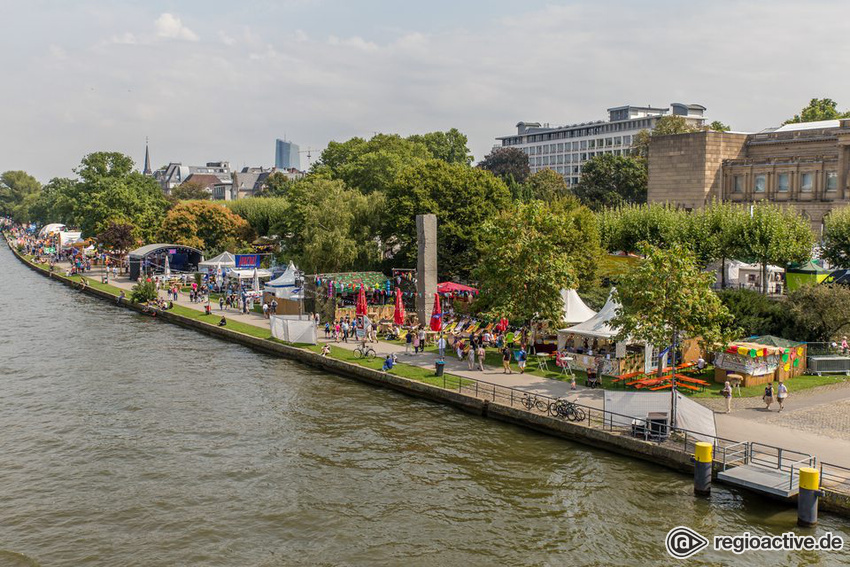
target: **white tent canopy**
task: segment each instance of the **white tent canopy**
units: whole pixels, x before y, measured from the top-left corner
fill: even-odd
[[[222,268],[234,268],[236,264],[235,261],[235,256],[229,252],[225,252],[211,259],[199,263],[199,269],[204,270],[219,270]]]
[[[62,232],[66,230],[66,225],[59,223],[52,223],[43,227],[38,233],[39,237],[43,237],[55,232]]]
[[[60,244],[60,248],[68,247],[72,245],[77,242],[82,240],[82,233],[78,231],[60,231],[59,234]]]
[[[254,280],[255,270],[258,278],[271,278],[272,274],[268,269],[262,269],[238,270],[234,269],[227,272],[227,277],[229,278],[243,280]]]
[[[559,350],[563,349],[567,336],[573,334],[587,337],[609,339],[613,338],[617,333],[617,329],[611,327],[609,323],[616,315],[617,310],[620,308],[620,304],[615,298],[615,290],[613,287],[608,298],[602,309],[591,318],[574,326],[558,330],[558,344]]]
[[[301,289],[296,287],[296,277],[298,273],[297,267],[290,261],[289,265],[281,275],[265,284],[266,291],[273,293],[278,298],[293,300],[297,300],[301,299]]]
[[[589,308],[581,299],[575,289],[562,289],[561,295],[563,306],[563,313],[561,321],[568,324],[575,324],[584,322],[595,316],[596,312]]]

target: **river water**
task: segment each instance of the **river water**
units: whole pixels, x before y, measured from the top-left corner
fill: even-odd
[[[3,245],[0,251],[1,318],[0,359],[0,565],[143,566],[206,565],[248,566],[297,565],[644,565],[668,563],[663,541],[668,529],[684,524],[707,536],[742,532],[781,533],[794,527],[795,511],[762,499],[716,487],[709,500],[694,498],[688,476],[371,387],[134,314],[45,279],[22,266]],[[744,559],[728,553],[702,551],[696,558],[707,564],[798,565],[846,565],[848,555],[780,552],[748,554]],[[807,533],[839,532],[850,544],[850,529],[844,519],[822,514],[820,527]]]

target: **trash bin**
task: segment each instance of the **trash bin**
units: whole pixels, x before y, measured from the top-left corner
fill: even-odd
[[[436,361],[435,366],[436,376],[442,376],[444,371],[445,362],[441,360],[437,360],[439,361]]]

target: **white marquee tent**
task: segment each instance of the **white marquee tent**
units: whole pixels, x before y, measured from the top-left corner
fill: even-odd
[[[597,313],[588,307],[579,296],[575,289],[571,289],[567,290],[563,288],[561,295],[563,306],[563,313],[561,321],[568,324],[575,324],[584,322],[595,316]]]
[[[58,232],[62,232],[66,230],[66,225],[59,223],[53,223],[45,226],[39,231],[38,236],[40,237],[44,237],[52,233]]]
[[[616,311],[620,308],[620,304],[615,298],[615,290],[613,287],[605,304],[601,310],[590,318],[574,326],[558,330],[558,346],[559,350],[563,349],[565,345],[567,336],[571,334],[595,338],[611,339],[617,334],[617,330],[608,323],[616,316]]]
[[[298,270],[294,263],[290,262],[287,268],[281,275],[265,284],[265,289],[267,292],[274,293],[277,298],[292,300],[301,300],[301,296],[302,290],[295,285]]]
[[[235,256],[229,252],[225,252],[211,259],[199,263],[199,269],[211,272],[219,272],[222,268],[226,270],[234,268],[236,264],[235,261]]]

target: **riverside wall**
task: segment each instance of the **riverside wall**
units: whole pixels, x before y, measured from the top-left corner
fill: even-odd
[[[474,415],[490,418],[596,448],[656,464],[684,473],[692,473],[694,468],[689,455],[681,451],[646,441],[580,425],[545,415],[526,411],[355,364],[323,356],[308,350],[267,339],[262,339],[223,327],[164,311],[157,314],[157,318],[272,355],[297,361],[319,369],[375,386],[387,388],[403,394],[445,404]],[[29,262],[7,241],[11,250],[22,263],[37,273],[89,295],[138,312],[143,312],[143,307],[128,300],[117,302],[117,297],[111,293],[88,286],[84,288],[77,282]],[[828,491],[821,499],[821,508],[850,517],[850,496]]]

